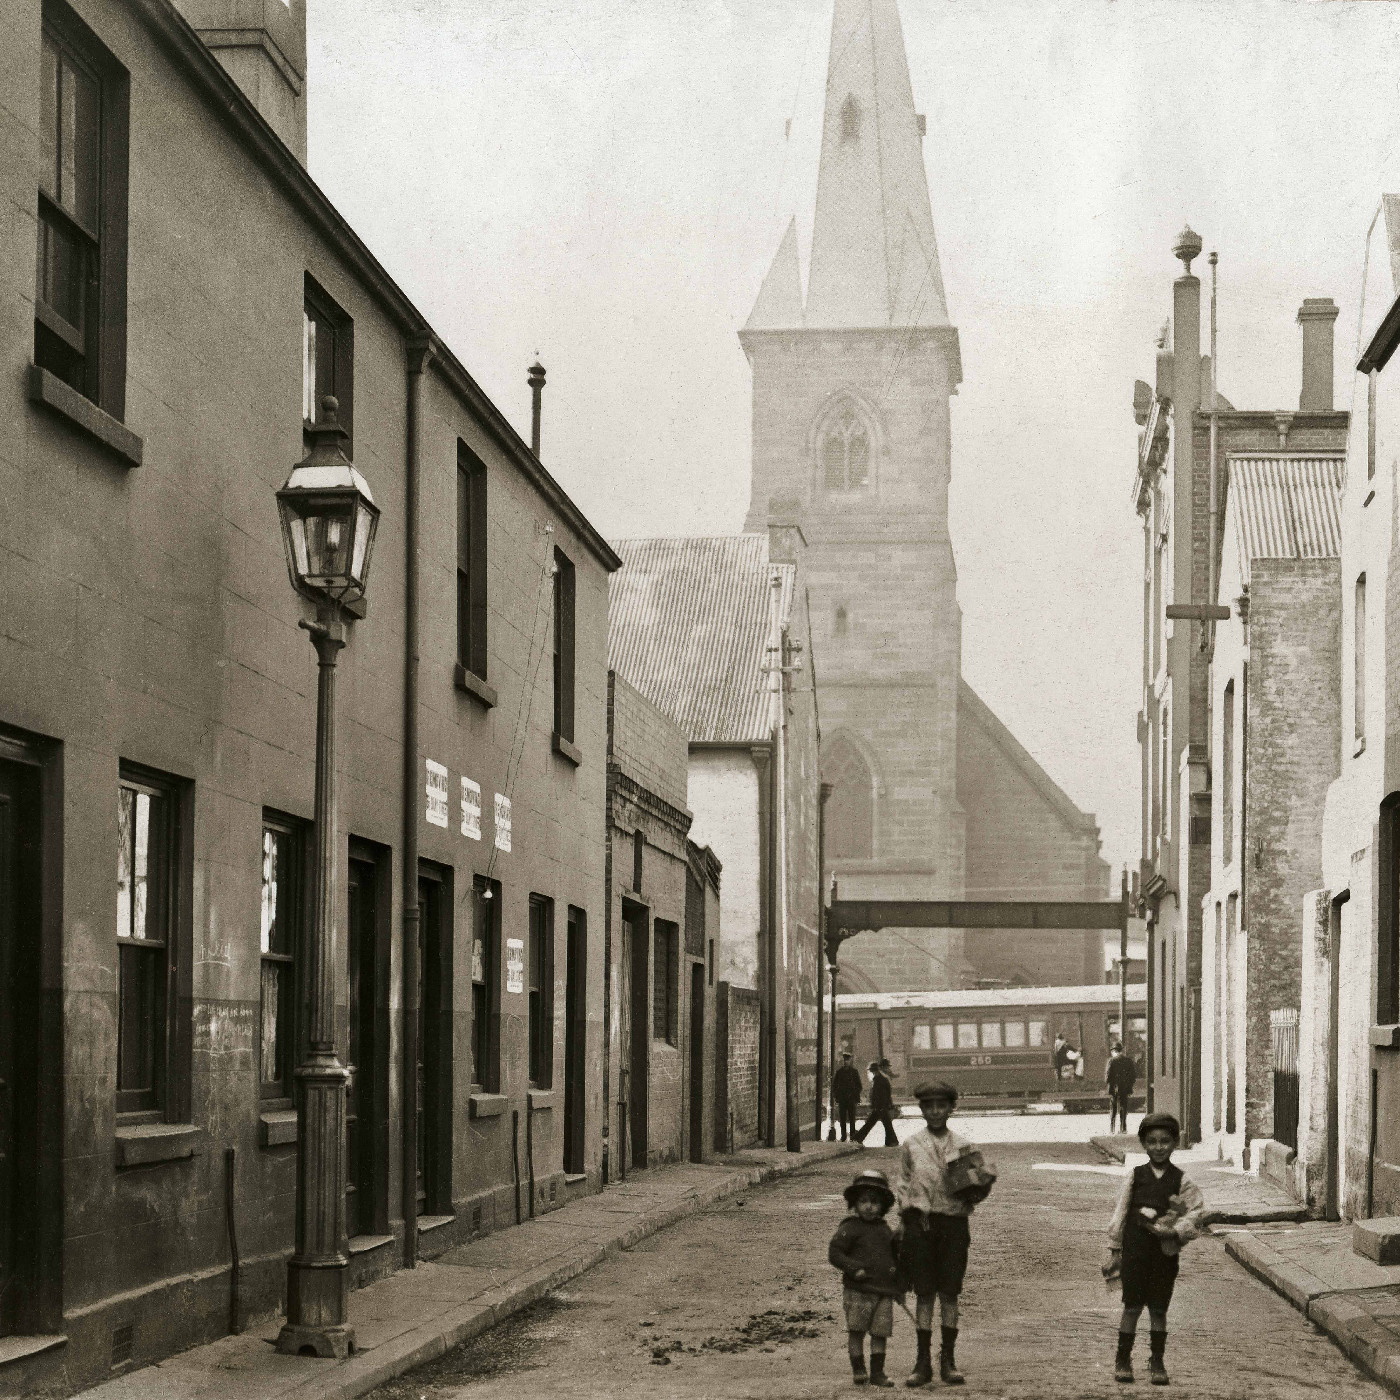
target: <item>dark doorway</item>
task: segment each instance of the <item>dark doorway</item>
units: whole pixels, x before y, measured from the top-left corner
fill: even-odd
[[[352,857],[349,863],[347,920],[348,952],[348,1066],[350,1077],[346,1108],[346,1207],[347,1233],[351,1236],[382,1233],[378,1197],[380,1146],[376,1125],[387,1121],[377,1091],[386,1060],[387,1026],[378,1013],[381,988],[379,871],[375,860]]]
[[[566,1174],[579,1174],[585,1171],[584,1139],[586,1092],[586,1046],[585,1037],[587,1021],[586,986],[586,913],[580,909],[570,906],[567,917],[564,1046],[563,1167]]]
[[[36,1312],[39,1291],[40,1223],[39,1178],[41,947],[40,777],[37,766],[0,759],[0,1335],[39,1330]]]
[[[629,1165],[635,1169],[646,1169],[648,1156],[648,1123],[649,1051],[651,1038],[649,964],[650,943],[648,914],[645,907],[624,902],[623,917],[627,947],[623,950],[628,983],[627,995],[629,1042],[625,1060],[628,1070],[627,1114],[630,1146]]]
[[[692,963],[689,1028],[689,1157],[692,1162],[703,1162],[703,1093],[705,968],[703,963]]]
[[[418,1095],[417,1136],[417,1209],[419,1216],[451,1213],[452,1073],[452,898],[448,872],[438,867],[423,865],[419,877],[420,983],[417,1082]]]

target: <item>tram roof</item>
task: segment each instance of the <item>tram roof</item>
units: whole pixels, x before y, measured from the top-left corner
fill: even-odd
[[[836,999],[837,1010],[877,1010],[986,1008],[1060,1006],[1081,1004],[1115,1006],[1119,1004],[1121,992],[1119,985],[1106,983],[1074,986],[1022,987],[999,989],[971,989],[918,992],[891,992],[839,994]],[[1129,1002],[1144,1003],[1146,999],[1146,984],[1128,984],[1127,993]]]

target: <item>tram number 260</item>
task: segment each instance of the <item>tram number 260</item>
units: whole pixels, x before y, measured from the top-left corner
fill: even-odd
[[[975,1067],[990,1066],[994,1063],[992,1055],[974,1055],[969,1058],[969,1064]]]

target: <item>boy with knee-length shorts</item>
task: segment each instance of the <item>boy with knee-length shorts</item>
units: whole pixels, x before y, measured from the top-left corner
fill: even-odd
[[[884,1388],[893,1387],[884,1370],[887,1341],[892,1332],[893,1300],[903,1298],[903,1287],[898,1283],[894,1236],[884,1218],[895,1200],[884,1172],[868,1170],[858,1174],[844,1193],[850,1211],[829,1243],[829,1261],[842,1272],[849,1355],[855,1384]],[[864,1358],[864,1337],[868,1333],[870,1337],[870,1371],[867,1379]]]
[[[943,1082],[922,1084],[914,1091],[927,1126],[902,1144],[895,1190],[901,1230],[901,1261],[906,1279],[916,1294],[918,1351],[915,1369],[906,1384],[911,1387],[927,1386],[932,1380],[931,1337],[935,1295],[939,1301],[941,1314],[940,1378],[944,1384],[959,1385],[965,1380],[956,1368],[954,1352],[959,1320],[959,1299],[967,1264],[970,1233],[968,1221],[974,1207],[970,1199],[949,1192],[948,1168],[955,1160],[976,1151],[973,1144],[948,1128],[947,1121],[956,1103],[957,1091],[952,1085]]]

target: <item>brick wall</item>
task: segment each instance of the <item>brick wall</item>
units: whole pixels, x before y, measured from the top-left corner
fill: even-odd
[[[719,1151],[735,1150],[754,1145],[760,1140],[759,1105],[759,1052],[761,1008],[760,993],[721,982],[716,986],[716,1074],[715,1145]]]
[[[1271,1009],[1300,1006],[1302,935],[1298,913],[1304,893],[1322,885],[1322,818],[1327,789],[1340,767],[1340,565],[1338,560],[1257,560],[1253,562],[1249,609],[1248,725],[1245,752],[1249,783],[1245,794],[1244,923],[1249,936],[1246,1000],[1246,1133],[1252,1137],[1272,1134],[1272,1086],[1269,1015]]]
[[[674,808],[685,810],[687,791],[688,744],[685,734],[674,722],[622,677],[610,670],[608,696],[609,758],[621,771]]]

